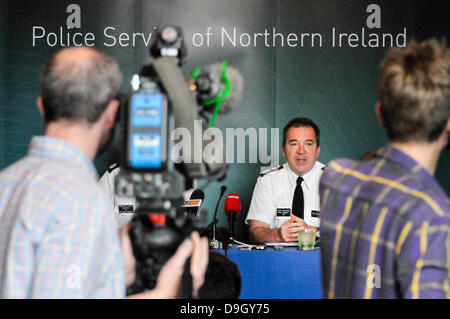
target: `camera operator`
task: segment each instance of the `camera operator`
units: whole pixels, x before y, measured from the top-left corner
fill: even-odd
[[[45,136],[37,136],[32,138],[27,156],[2,171],[0,177],[0,298],[122,298],[125,294],[124,264],[111,202],[106,199],[98,183],[98,177],[92,161],[99,150],[103,149],[110,138],[119,102],[114,99],[120,87],[122,76],[117,63],[111,58],[93,48],[79,47],[66,49],[56,53],[45,65],[40,79],[41,95],[37,100],[38,108],[45,121]],[[208,257],[207,241],[194,232],[189,240],[185,240],[161,271],[155,290],[131,297],[176,298],[186,260],[191,256],[191,271],[194,293],[203,283]]]

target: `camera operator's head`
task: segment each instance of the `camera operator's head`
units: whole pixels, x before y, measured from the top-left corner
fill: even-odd
[[[411,41],[406,48],[394,48],[389,50],[380,66],[379,83],[380,101],[377,105],[377,111],[387,131],[388,139],[392,142],[408,143],[413,142],[435,142],[441,137],[448,124],[450,116],[450,51],[444,44],[440,44],[435,39],[421,43]]]
[[[98,133],[100,139],[97,146],[101,148],[110,139],[118,104],[115,98],[120,88],[122,80],[122,75],[116,62],[110,57],[95,49],[83,47],[65,49],[56,53],[45,64],[41,73],[40,86],[41,97],[38,98],[38,107],[45,120],[47,131],[53,131],[62,127],[72,127],[77,126]]]

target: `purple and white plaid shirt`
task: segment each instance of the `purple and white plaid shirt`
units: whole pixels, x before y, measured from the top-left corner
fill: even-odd
[[[117,228],[115,223],[112,204],[106,199],[98,183],[98,176],[92,163],[82,152],[70,144],[60,139],[41,136],[34,137],[31,141],[28,155],[0,172],[0,298],[122,298],[125,294],[125,286],[123,264]]]
[[[359,162],[342,159],[332,161],[324,172],[320,185],[321,207],[321,244],[324,297],[329,298],[449,298],[450,262],[450,203],[446,194],[431,175],[420,165],[406,154],[391,145],[387,145],[380,156],[364,162]]]

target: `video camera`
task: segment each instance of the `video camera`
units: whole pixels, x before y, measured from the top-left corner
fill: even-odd
[[[174,145],[173,133],[176,128],[181,128],[194,136],[196,132],[203,132],[206,122],[199,119],[199,110],[202,117],[208,120],[204,112],[212,112],[209,126],[213,126],[218,113],[226,113],[237,107],[242,95],[243,82],[239,73],[226,65],[225,60],[220,66],[214,65],[202,69],[197,68],[187,81],[180,68],[187,54],[181,28],[173,26],[167,26],[160,29],[150,49],[151,63],[143,66],[139,74],[134,75],[131,82],[132,93],[122,100],[120,118],[122,133],[122,152],[120,160],[121,170],[114,180],[116,197],[123,198],[133,198],[136,205],[129,232],[137,265],[137,280],[131,292],[134,293],[153,288],[160,268],[175,250],[179,243],[194,230],[199,231],[205,227],[206,216],[187,214],[182,211],[185,190],[193,187],[195,179],[221,180],[225,178],[228,167],[224,160],[220,162],[207,160],[193,161],[189,155],[203,154],[203,142],[190,144],[178,157],[171,152]],[[236,83],[231,91],[232,82]]]

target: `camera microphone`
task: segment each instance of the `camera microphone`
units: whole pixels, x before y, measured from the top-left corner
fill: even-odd
[[[204,106],[204,110],[213,113],[209,124],[210,128],[214,126],[216,118],[218,114],[227,114],[237,108],[242,100],[244,86],[244,82],[242,76],[236,69],[227,66],[227,61],[223,61],[222,63],[217,63],[201,68],[196,68],[193,73],[192,77],[195,82],[195,86],[197,93],[197,99],[200,104]]]
[[[195,81],[198,92],[198,97],[200,104],[207,106],[214,103],[208,104],[208,101],[218,98],[223,90],[227,90],[227,85],[229,85],[228,91],[221,103],[219,114],[228,114],[238,107],[242,99],[244,84],[242,76],[235,68],[228,66],[226,67],[226,71],[223,70],[223,63],[214,63],[216,64],[209,65],[203,68],[201,73],[197,77]],[[211,112],[214,111],[213,106],[205,109]],[[225,80],[222,76],[223,71],[225,74],[228,80]]]

